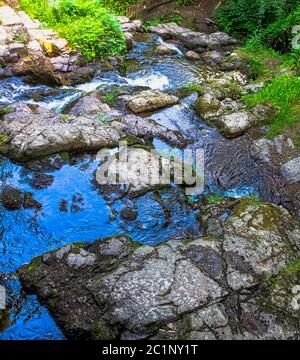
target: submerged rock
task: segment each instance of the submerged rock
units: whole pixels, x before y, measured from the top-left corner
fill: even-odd
[[[31,264],[23,266],[18,272],[25,289],[35,292],[46,305],[68,338],[103,339],[191,339],[216,338],[221,339],[278,339],[297,338],[300,328],[299,313],[289,305],[289,313],[274,308],[268,296],[276,289],[266,286],[269,277],[280,278],[282,271],[299,256],[300,247],[299,236],[299,226],[285,209],[251,200],[241,200],[234,208],[230,217],[217,225],[222,227],[223,233],[218,229],[216,238],[212,233],[209,238],[202,238],[192,241],[171,241],[159,246],[137,246],[129,239],[123,236],[99,240],[92,244],[76,244],[48,253],[46,263],[40,258],[35,258]],[[291,299],[288,286],[282,290],[282,298]]]
[[[39,202],[34,199],[32,193],[28,192],[22,192],[22,191],[11,186],[5,186],[0,195],[0,199],[3,206],[6,210],[19,210],[23,208],[26,209],[32,208],[37,209],[41,208],[42,206]]]
[[[127,105],[129,109],[136,113],[149,112],[168,106],[174,105],[178,103],[179,99],[175,96],[164,93],[160,91],[147,90],[131,97],[128,101]]]

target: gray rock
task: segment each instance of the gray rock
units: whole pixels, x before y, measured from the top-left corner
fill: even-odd
[[[120,237],[98,240],[92,244],[71,245],[71,252],[62,251],[63,256],[45,263],[36,258],[31,265],[23,266],[18,272],[25,289],[34,290],[46,304],[68,338],[113,339],[119,338],[136,339],[201,339],[205,338],[232,339],[281,339],[294,338],[299,331],[299,315],[288,302],[292,300],[292,288],[297,280],[290,274],[290,279],[269,284],[267,279],[272,276],[283,276],[280,271],[299,255],[299,250],[290,241],[291,237],[286,234],[299,234],[300,227],[286,211],[273,205],[263,204],[248,200],[241,200],[234,208],[232,214],[223,225],[224,235],[217,239],[200,239],[189,242],[178,242],[152,247],[148,246],[136,248],[128,237]],[[55,296],[55,302],[51,301]]]
[[[224,33],[219,32],[211,34],[206,34],[192,31],[186,28],[181,27],[174,23],[167,24],[161,24],[151,27],[149,31],[158,35],[165,40],[172,39],[180,40],[184,45],[187,49],[192,50],[199,52],[203,52],[208,49],[219,49],[220,47],[233,46],[238,44],[238,41],[230,36]]]
[[[37,158],[63,151],[82,151],[99,150],[104,147],[112,147],[118,145],[119,141],[123,139],[128,135],[146,137],[150,138],[154,136],[163,139],[167,142],[173,142],[182,148],[186,141],[180,134],[155,123],[146,120],[136,116],[127,116],[118,121],[112,121],[107,123],[99,120],[98,115],[101,115],[103,110],[108,110],[105,105],[100,102],[96,103],[95,107],[91,107],[90,111],[86,109],[85,102],[92,100],[89,98],[72,110],[77,113],[84,112],[89,112],[88,116],[79,116],[77,117],[59,114],[38,106],[36,107],[30,107],[21,103],[10,105],[14,111],[4,116],[0,124],[0,131],[7,139],[4,146],[1,147],[1,151],[10,157],[22,161],[30,159]],[[100,114],[96,114],[98,108]]]
[[[284,164],[281,168],[281,174],[283,177],[286,183],[291,184],[295,183],[300,181],[300,157],[298,157]]]
[[[96,255],[91,253],[89,253],[83,249],[82,248],[78,254],[70,253],[69,254],[66,259],[67,265],[72,267],[79,268],[87,266],[95,265],[94,264],[96,260]]]
[[[178,103],[179,99],[175,96],[164,93],[160,91],[147,90],[131,97],[126,105],[130,108],[129,109],[136,113],[146,112],[150,112],[164,107],[174,105]]]

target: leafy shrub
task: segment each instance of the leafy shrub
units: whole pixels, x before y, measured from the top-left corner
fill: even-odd
[[[248,38],[258,33],[260,34],[262,40],[266,45],[271,46],[280,50],[285,51],[290,48],[290,36],[292,27],[300,20],[300,7],[299,0],[226,0],[215,10],[215,16],[218,24],[222,30],[243,38]]]
[[[119,24],[114,15],[108,10],[100,6],[101,0],[61,0],[58,2],[53,2],[51,6],[46,0],[20,0],[21,8],[27,12],[30,16],[38,19],[42,22],[58,31],[61,35],[67,39],[70,45],[80,50],[85,58],[89,60],[96,58],[102,58],[110,55],[114,55],[125,50],[125,40]]]

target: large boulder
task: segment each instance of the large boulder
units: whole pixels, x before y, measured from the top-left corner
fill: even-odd
[[[149,112],[168,106],[174,105],[178,103],[179,99],[175,96],[164,93],[160,91],[147,90],[131,97],[128,101],[127,105],[129,109],[136,113]]]
[[[37,158],[63,151],[90,151],[99,150],[104,147],[112,147],[117,146],[120,140],[125,139],[127,135],[131,135],[149,139],[156,137],[180,147],[184,147],[186,140],[179,133],[165,128],[165,127],[136,116],[126,116],[121,119],[108,119],[102,104],[99,108],[99,112],[97,114],[93,108],[93,115],[78,116],[58,114],[38,106],[31,106],[21,103],[15,103],[10,108],[11,112],[4,115],[0,123],[1,144],[0,151],[13,159],[21,161]],[[75,112],[79,112],[84,110],[78,106]]]
[[[149,31],[158,35],[165,40],[173,39],[180,40],[186,48],[190,50],[194,50],[200,53],[205,52],[209,50],[226,48],[228,47],[237,45],[238,41],[227,34],[226,33],[218,32],[210,34],[206,34],[192,31],[186,28],[181,27],[174,23],[169,23],[167,24],[160,24],[150,27]]]
[[[25,290],[36,293],[46,305],[68,338],[77,339],[194,339],[285,339],[298,337],[300,328],[298,308],[292,307],[293,303],[277,303],[270,295],[277,290],[272,285],[284,274],[289,274],[293,281],[281,284],[281,297],[292,300],[290,284],[296,284],[295,276],[300,275],[293,263],[299,255],[299,226],[286,210],[272,205],[263,204],[253,200],[243,200],[233,207],[231,216],[220,224],[224,230],[217,235],[190,241],[171,241],[159,246],[138,246],[124,236],[101,239],[92,244],[80,244],[68,245],[37,258],[19,270],[19,275]],[[206,208],[206,217],[211,211]]]

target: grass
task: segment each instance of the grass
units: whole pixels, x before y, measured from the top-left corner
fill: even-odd
[[[260,91],[257,93],[243,96],[243,100],[250,108],[262,103],[272,103],[278,110],[278,112],[273,119],[269,119],[270,124],[270,128],[267,136],[272,137],[279,134],[292,127],[296,130],[294,135],[297,143],[300,136],[298,127],[300,122],[300,76],[281,75],[276,77]]]
[[[202,94],[204,93],[204,89],[202,85],[196,82],[190,82],[186,84],[185,89],[189,92],[197,92],[198,94]]]

